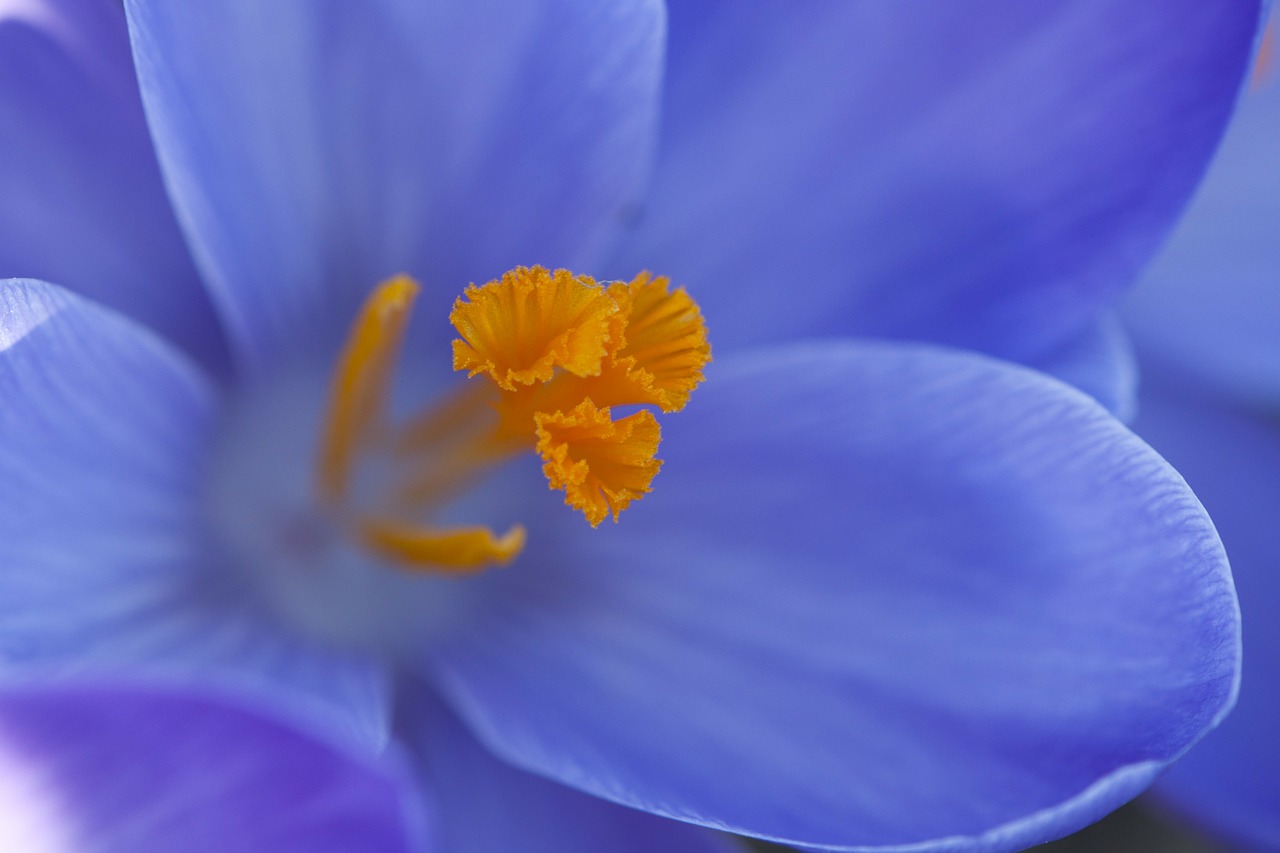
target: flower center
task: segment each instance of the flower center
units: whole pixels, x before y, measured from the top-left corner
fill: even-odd
[[[316,466],[315,488],[326,511],[359,547],[408,569],[464,574],[511,561],[523,548],[526,532],[518,524],[500,535],[484,526],[442,527],[423,521],[488,469],[520,452],[537,452],[551,487],[565,491],[567,504],[581,511],[594,527],[649,492],[661,464],[656,455],[661,433],[656,417],[647,407],[615,420],[612,406],[652,406],[669,413],[683,408],[711,356],[700,309],[683,289],[670,290],[668,280],[643,273],[631,281],[602,285],[564,270],[520,267],[482,286],[470,286],[455,303],[449,319],[461,337],[453,342],[453,367],[480,381],[401,424],[388,424],[386,401],[418,284],[403,275],[379,285],[363,306],[334,369]],[[382,454],[392,461],[390,483],[371,504],[354,499],[352,481],[363,459]]]

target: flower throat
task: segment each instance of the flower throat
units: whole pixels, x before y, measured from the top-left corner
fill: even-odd
[[[684,407],[711,356],[705,326],[697,305],[682,288],[670,291],[668,279],[642,273],[633,280],[602,285],[564,270],[519,267],[482,286],[469,286],[453,307],[449,318],[461,338],[453,340],[453,366],[473,379],[464,389],[398,426],[387,424],[386,401],[418,284],[403,275],[383,283],[366,299],[334,368],[316,467],[316,489],[323,505],[357,544],[407,569],[467,573],[512,561],[524,547],[526,532],[519,524],[500,535],[484,526],[442,528],[420,523],[491,467],[521,452],[534,451],[541,457],[548,482],[594,526],[648,493],[658,469],[659,422],[649,408],[615,419],[611,407],[636,405],[674,413]],[[399,477],[374,508],[353,506],[351,482],[362,457],[375,452],[389,454]]]

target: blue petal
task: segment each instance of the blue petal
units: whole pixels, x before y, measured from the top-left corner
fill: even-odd
[[[1263,849],[1280,850],[1280,731],[1275,712],[1280,703],[1280,622],[1280,574],[1276,568],[1280,547],[1276,510],[1280,507],[1280,423],[1163,376],[1157,365],[1144,365],[1144,383],[1136,429],[1183,472],[1215,520],[1231,559],[1244,617],[1245,665],[1240,703],[1228,719],[1161,778],[1156,792],[1180,811],[1224,835]]]
[[[40,796],[30,798],[58,822],[50,830],[68,843],[53,849],[121,853],[227,853],[395,851],[419,851],[423,823],[408,796],[412,790],[401,766],[389,759],[376,762],[358,759],[319,739],[245,707],[212,697],[95,684],[0,693],[0,761],[8,779],[28,777]],[[23,846],[25,852],[49,849]]]
[[[524,853],[567,853],[571,851],[607,851],[611,853],[731,853],[737,849],[709,831],[619,806],[513,768],[489,754],[434,697],[419,688],[411,688],[405,700],[401,733],[414,747],[437,808],[435,850],[441,853],[492,853],[496,851],[520,851]]]
[[[217,401],[208,379],[178,353],[140,327],[50,285],[29,281],[4,281],[0,283],[0,507],[0,671],[0,678],[59,678],[86,673],[122,671],[172,681],[217,682],[258,694],[292,712],[341,729],[369,745],[380,745],[386,738],[385,684],[380,670],[365,661],[318,648],[273,625],[248,602],[235,574],[218,561],[203,523],[204,469]]]
[[[117,3],[94,0],[29,0],[7,14],[0,10],[0,277],[26,276],[54,281],[121,311],[156,329],[214,369],[224,368],[227,356],[221,332],[181,235],[163,187],[138,97],[123,13]]]
[[[1032,366],[1084,391],[1108,409],[1122,421],[1129,422],[1136,412],[1138,372],[1133,348],[1123,325],[1113,313],[1108,313],[1074,339],[1045,356],[1032,362]]]
[[[918,844],[912,850],[1013,850],[1072,831],[1131,797],[1223,715],[1234,697],[1239,656],[1238,611],[1224,555],[1209,520],[1181,479],[1152,451],[1082,394],[1034,372],[964,353],[892,344],[825,344],[723,360],[685,412],[664,421],[664,467],[651,494],[607,528],[593,531],[562,506],[529,520],[529,550],[514,567],[491,574],[464,631],[431,654],[440,689],[479,739],[504,759],[595,794],[682,820],[810,845],[873,847]]]
[[[672,3],[666,111],[653,196],[615,271],[644,266],[675,276],[700,298],[719,348],[822,332],[939,341],[1019,360],[1037,359],[1087,327],[1152,254],[1204,168],[1231,110],[1258,20],[1257,2],[1183,0],[1155,5],[1145,0],[1034,3],[1011,0],[981,4],[897,3]]]
[[[1280,74],[1246,93],[1227,137],[1204,184],[1180,226],[1126,306],[1125,319],[1143,348],[1183,370],[1236,394],[1274,405],[1280,398],[1280,204]]]
[[[193,248],[241,353],[254,363],[308,339],[323,340],[346,328],[358,302],[380,279],[405,271],[427,283],[428,315],[444,319],[450,301],[468,281],[487,279],[518,263],[581,266],[608,240],[648,172],[656,120],[664,14],[660,0],[628,0],[602,5],[573,2],[477,4],[468,0],[318,4],[301,0],[177,4],[160,0],[127,0],[144,101],[180,217],[195,237]]]

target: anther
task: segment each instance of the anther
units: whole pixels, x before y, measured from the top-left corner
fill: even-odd
[[[344,496],[352,468],[354,455],[381,418],[386,392],[392,377],[410,310],[419,290],[417,283],[406,276],[399,276],[384,283],[367,299],[344,347],[333,375],[328,411],[322,434],[317,474],[319,492],[327,503],[337,502]]]
[[[467,399],[424,420],[416,441],[429,449],[441,441],[451,445],[437,456],[449,464],[434,467],[434,489],[414,492],[392,491],[375,511],[354,505],[348,484],[362,455],[381,449],[392,454],[397,468],[420,465],[423,448],[403,439],[379,443],[374,439],[387,432],[385,404],[408,318],[419,286],[403,275],[381,284],[364,304],[334,369],[327,415],[321,437],[316,476],[318,494],[339,526],[368,552],[408,569],[466,573],[509,562],[524,548],[525,532],[518,524],[500,537],[486,527],[436,528],[417,518],[476,474],[476,470],[491,465],[500,455],[485,450],[466,457],[453,451],[484,443],[485,433],[468,429],[476,416],[493,416]]]

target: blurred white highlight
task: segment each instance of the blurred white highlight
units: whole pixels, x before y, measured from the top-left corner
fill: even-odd
[[[39,767],[18,755],[6,744],[0,741],[0,850],[27,853],[74,853],[77,848],[72,839],[70,814]]]

